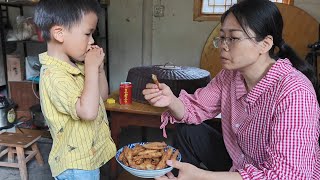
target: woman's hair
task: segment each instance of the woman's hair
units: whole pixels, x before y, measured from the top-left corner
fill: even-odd
[[[285,43],[282,36],[283,26],[283,20],[280,12],[276,5],[272,2],[268,0],[243,0],[229,8],[221,17],[221,23],[223,23],[227,15],[231,13],[234,15],[244,31],[250,37],[249,33],[247,28],[251,29],[255,34],[255,40],[258,42],[263,40],[266,36],[271,35],[273,39],[274,44],[270,50],[269,55],[276,60],[279,58],[288,58],[294,67],[305,75],[312,83],[317,95],[318,101],[319,103],[319,89],[318,80],[316,75],[315,70],[308,62],[301,59],[289,45]],[[278,47],[278,52],[275,52],[275,47]]]
[[[67,28],[71,28],[74,24],[75,25],[81,21],[84,15],[91,12],[97,15],[100,13],[101,9],[100,5],[97,0],[42,0],[36,5],[35,11],[34,20],[36,24],[40,29],[42,33],[42,37],[47,41],[50,41],[50,30],[54,25],[58,25],[63,26]]]

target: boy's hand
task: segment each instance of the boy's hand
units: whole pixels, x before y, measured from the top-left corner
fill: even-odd
[[[85,59],[85,66],[89,67],[100,68],[104,62],[104,58],[105,54],[103,51],[103,49],[96,45],[93,45],[89,51],[87,53]]]

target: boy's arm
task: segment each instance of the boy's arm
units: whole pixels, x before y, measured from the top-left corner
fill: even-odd
[[[100,95],[102,98],[104,102],[108,97],[109,92],[108,91],[108,83],[105,72],[103,64],[100,66],[99,75],[99,83]]]
[[[86,120],[95,120],[98,114],[99,106],[100,95],[99,82],[99,67],[101,64],[104,58],[104,53],[102,49],[103,48],[94,48],[88,52],[86,56],[85,63],[85,77],[84,88],[81,96],[76,103],[76,108],[77,114],[81,119]]]

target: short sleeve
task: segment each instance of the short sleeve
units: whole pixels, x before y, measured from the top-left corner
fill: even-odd
[[[77,83],[71,74],[59,71],[58,69],[45,69],[41,77],[41,79],[42,83],[40,84],[45,90],[51,102],[57,110],[58,111],[64,114],[69,114],[74,120],[78,120],[80,119],[77,114],[76,109],[76,103],[79,97],[81,96],[82,88],[77,85]]]

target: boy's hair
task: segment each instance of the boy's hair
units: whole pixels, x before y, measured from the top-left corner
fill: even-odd
[[[36,24],[41,30],[43,39],[47,41],[51,40],[50,30],[54,25],[58,25],[63,26],[67,28],[70,28],[81,21],[84,15],[91,12],[96,14],[98,16],[101,10],[100,5],[97,0],[41,0],[35,8],[34,20]]]

